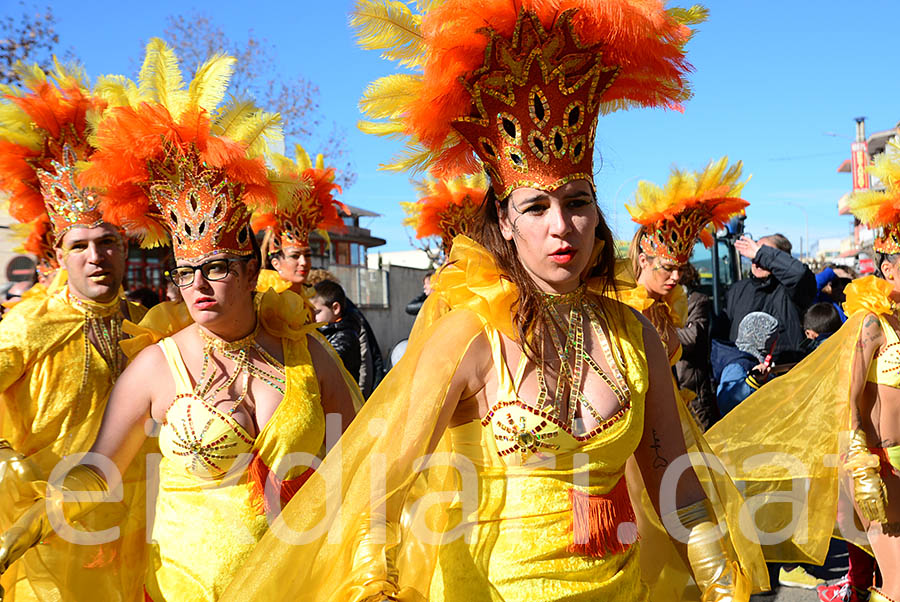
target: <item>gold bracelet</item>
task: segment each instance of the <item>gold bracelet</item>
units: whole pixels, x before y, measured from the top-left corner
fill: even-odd
[[[682,526],[689,530],[703,522],[712,521],[710,509],[708,501],[705,498],[699,501],[678,509],[674,513],[677,519]]]

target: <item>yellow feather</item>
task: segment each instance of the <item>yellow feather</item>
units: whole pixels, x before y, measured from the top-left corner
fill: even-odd
[[[166,107],[173,118],[177,119],[186,107],[188,98],[179,66],[177,57],[174,52],[165,42],[158,38],[153,38],[147,45],[145,60],[139,75],[141,93],[151,92],[159,103]]]
[[[53,57],[53,70],[49,76],[61,87],[69,85],[74,85],[86,91],[89,86],[89,78],[86,71],[83,66],[76,62],[71,62],[64,64],[59,61],[55,55]]]
[[[673,7],[666,10],[669,15],[680,24],[691,26],[697,25],[706,21],[709,16],[709,9],[701,5],[693,5],[689,8]]]
[[[32,64],[26,64],[21,61],[17,61],[12,70],[21,78],[23,85],[27,88],[35,88],[40,84],[46,82],[47,76],[45,72],[36,63]]]
[[[198,70],[189,87],[189,102],[191,106],[197,106],[211,113],[223,100],[236,62],[234,57],[218,54],[206,61]]]
[[[317,154],[316,159],[316,169],[324,170],[325,166],[324,155],[320,153],[321,154]]]
[[[149,101],[149,97],[142,97],[140,90],[134,82],[120,75],[110,75],[101,77],[97,81],[93,90],[94,94],[104,99],[110,107],[128,106],[135,107],[143,101]]]
[[[403,123],[398,121],[381,122],[359,121],[357,124],[358,129],[364,133],[382,136],[395,139],[404,138],[406,137],[405,127]]]
[[[419,97],[422,87],[422,76],[407,74],[396,74],[377,79],[368,86],[359,104],[360,110],[372,119],[397,118],[403,113],[407,105]]]
[[[300,144],[295,145],[296,165],[299,173],[312,168],[312,163],[308,153]]]
[[[870,173],[881,181],[885,187],[885,191],[873,191],[854,193],[849,200],[847,206],[850,212],[870,228],[894,225],[900,218],[900,140],[895,137],[890,139],[883,153],[877,156],[869,169]]]
[[[256,106],[252,100],[237,98],[232,97],[226,106],[219,110],[213,122],[211,130],[214,134],[235,139],[234,132],[246,121],[253,118],[253,116],[258,110]]]
[[[244,143],[247,147],[249,156],[258,156],[270,151],[269,145],[283,141],[283,135],[281,127],[281,116],[277,113],[271,113],[257,110],[254,114],[233,128],[233,135],[228,135],[234,140]]]
[[[382,50],[381,56],[386,59],[398,61],[404,67],[417,67],[424,64],[425,54],[424,40],[421,31],[421,15],[413,13],[407,4],[398,0],[359,0],[351,14],[350,26],[357,30],[358,43],[364,48],[372,50]]]

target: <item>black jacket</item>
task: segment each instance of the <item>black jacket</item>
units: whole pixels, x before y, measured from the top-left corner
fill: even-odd
[[[361,360],[359,337],[355,321],[344,319],[340,321],[327,324],[319,328],[319,332],[327,339],[341,358],[345,368],[354,380],[358,381],[359,377]]]
[[[361,310],[349,300],[347,300],[347,318],[355,323],[355,328],[359,334],[360,358],[360,365],[358,383],[364,398],[368,398],[384,377],[386,372],[383,356],[374,332]]]
[[[815,277],[808,267],[787,253],[769,246],[762,246],[757,253],[756,262],[760,267],[772,273],[763,280],[752,276],[734,283],[727,292],[725,312],[729,327],[729,340],[733,342],[737,339],[739,323],[749,312],[760,311],[770,314],[779,321],[779,336],[775,352],[782,355],[798,352],[805,337],[802,321],[803,312],[812,304],[817,292]]]
[[[416,297],[412,300],[406,305],[405,312],[410,315],[416,316],[418,314],[427,298],[428,295],[423,292]]]
[[[690,408],[703,430],[707,430],[720,418],[710,378],[710,341],[711,303],[709,297],[697,291],[691,291],[688,295],[688,315],[684,327],[677,329],[677,335],[682,346],[682,359],[675,364],[676,379],[680,388],[688,388],[698,395],[690,404]]]

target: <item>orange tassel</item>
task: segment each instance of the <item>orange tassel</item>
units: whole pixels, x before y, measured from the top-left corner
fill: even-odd
[[[249,482],[251,486],[256,510],[261,514],[277,514],[292,498],[313,473],[313,468],[309,469],[294,479],[280,479],[270,469],[256,452],[249,466]],[[266,483],[271,483],[272,488],[279,493],[280,505],[278,509],[273,509],[272,505],[266,494]]]
[[[628,493],[625,480],[623,476],[608,494],[592,495],[576,489],[569,489],[569,495],[572,506],[572,522],[573,542],[568,548],[569,553],[595,557],[603,557],[609,554],[617,554],[626,551],[638,538],[635,514]]]

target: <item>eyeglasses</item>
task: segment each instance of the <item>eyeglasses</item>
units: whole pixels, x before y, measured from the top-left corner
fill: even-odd
[[[243,258],[219,258],[208,261],[196,266],[179,266],[170,271],[165,272],[174,285],[180,288],[187,288],[193,284],[195,277],[195,273],[199,270],[207,281],[219,281],[225,279],[231,272],[231,263],[247,261],[252,257],[245,257]]]

